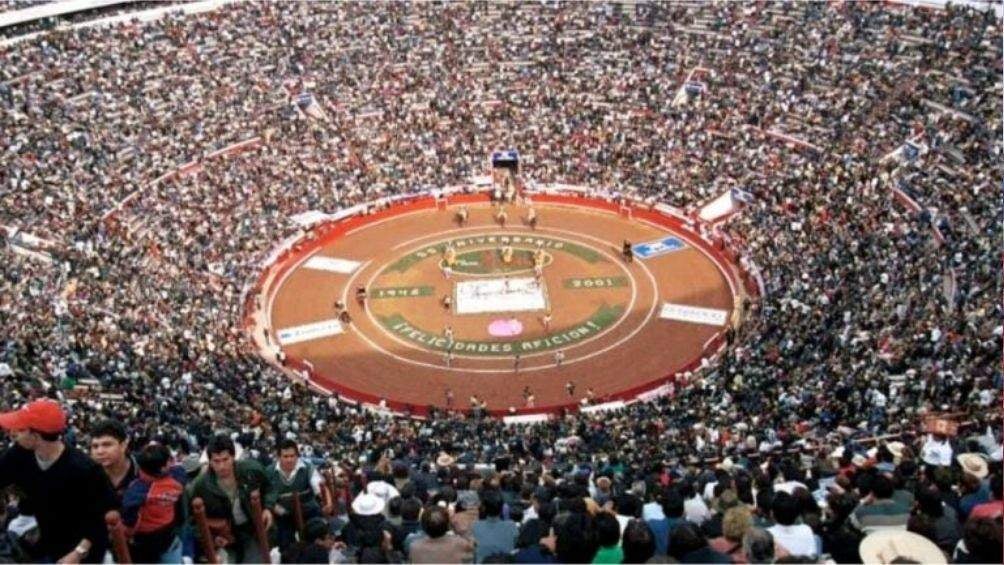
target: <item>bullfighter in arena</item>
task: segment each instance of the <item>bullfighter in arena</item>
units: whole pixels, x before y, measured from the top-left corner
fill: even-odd
[[[544,251],[541,246],[537,246],[539,247],[534,251],[533,260],[535,278],[539,280],[543,274],[543,269],[545,261],[546,255]]]
[[[633,253],[632,244],[628,240],[624,240],[622,248],[622,252],[625,262],[629,263],[633,263]]]
[[[448,244],[444,251],[444,261],[446,265],[452,268],[455,264],[457,255],[456,250],[451,244]]]
[[[552,314],[549,309],[541,319],[541,321],[545,334],[549,334],[550,333],[552,318]]]
[[[507,222],[508,216],[504,208],[501,205],[495,217],[496,221],[500,226],[501,228],[505,228]]]
[[[512,246],[507,244],[501,248],[500,253],[501,259],[504,265],[508,265],[512,262],[514,254],[514,250]]]
[[[530,207],[528,212],[527,219],[527,223],[531,229],[535,230],[537,226],[537,220],[538,222],[537,214],[535,208]]]
[[[442,269],[444,277],[447,279],[451,278],[453,272],[453,268],[456,262],[456,249],[451,245],[447,245],[444,251],[444,256]]]
[[[464,226],[468,223],[469,215],[469,211],[466,205],[462,205],[456,213],[455,217],[457,222],[460,226]]]

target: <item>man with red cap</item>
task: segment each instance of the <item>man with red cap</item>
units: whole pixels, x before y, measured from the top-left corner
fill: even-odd
[[[14,484],[25,494],[20,505],[21,514],[33,514],[39,526],[40,544],[49,559],[61,563],[100,563],[104,558],[108,543],[105,514],[116,507],[116,498],[108,478],[100,466],[77,448],[67,445],[62,437],[67,425],[66,416],[56,401],[49,399],[38,399],[17,410],[0,414],[0,427],[8,432],[15,444],[0,454],[0,489]]]

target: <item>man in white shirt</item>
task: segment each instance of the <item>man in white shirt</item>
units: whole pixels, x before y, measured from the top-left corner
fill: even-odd
[[[929,434],[927,439],[921,450],[922,459],[926,464],[938,466],[951,466],[953,454],[953,450],[946,436],[939,434]]]
[[[813,531],[809,526],[796,523],[800,515],[799,501],[788,493],[778,492],[771,505],[773,518],[776,524],[768,529],[777,543],[792,555],[814,560],[818,554],[818,547]]]
[[[689,484],[684,484],[681,489],[681,493],[684,497],[684,517],[690,522],[696,525],[700,526],[711,517],[711,513],[708,507],[702,498],[696,493],[693,485]]]
[[[809,491],[807,485],[801,480],[804,476],[795,464],[791,462],[786,462],[782,467],[783,481],[777,482],[774,486],[775,492],[784,492],[790,495],[794,495],[795,490],[799,488]]]
[[[653,499],[644,505],[642,511],[642,519],[647,521],[652,520],[661,520],[665,518],[665,515],[661,503],[658,501]]]

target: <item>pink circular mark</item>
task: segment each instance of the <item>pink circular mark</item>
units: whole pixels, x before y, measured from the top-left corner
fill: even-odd
[[[518,319],[496,319],[489,324],[488,331],[491,336],[498,337],[511,337],[521,334],[523,330],[523,325]]]

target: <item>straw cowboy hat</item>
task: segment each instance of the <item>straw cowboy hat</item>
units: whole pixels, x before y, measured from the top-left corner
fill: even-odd
[[[980,479],[984,478],[989,474],[987,461],[981,455],[973,453],[964,453],[957,456],[956,459],[963,471]]]
[[[439,455],[436,460],[436,465],[440,467],[450,467],[455,464],[455,459],[446,453],[442,451]]]
[[[902,461],[904,450],[906,446],[903,442],[895,441],[886,443],[886,447],[890,452],[893,456],[893,463],[897,465]]]
[[[379,514],[383,511],[385,504],[381,498],[371,494],[364,493],[357,496],[353,501],[351,505],[352,511],[357,514],[363,516],[374,516]]]
[[[891,563],[898,559],[907,559],[912,562],[928,564],[943,564],[947,563],[946,557],[935,543],[920,535],[902,530],[881,530],[868,535],[862,541],[859,547],[860,557],[864,563]]]
[[[716,468],[722,470],[726,472],[730,472],[734,469],[735,465],[731,457],[725,457],[721,462],[716,465]]]
[[[367,484],[366,491],[369,494],[377,497],[384,501],[385,503],[394,498],[400,496],[399,491],[392,485],[384,481],[372,481]]]

